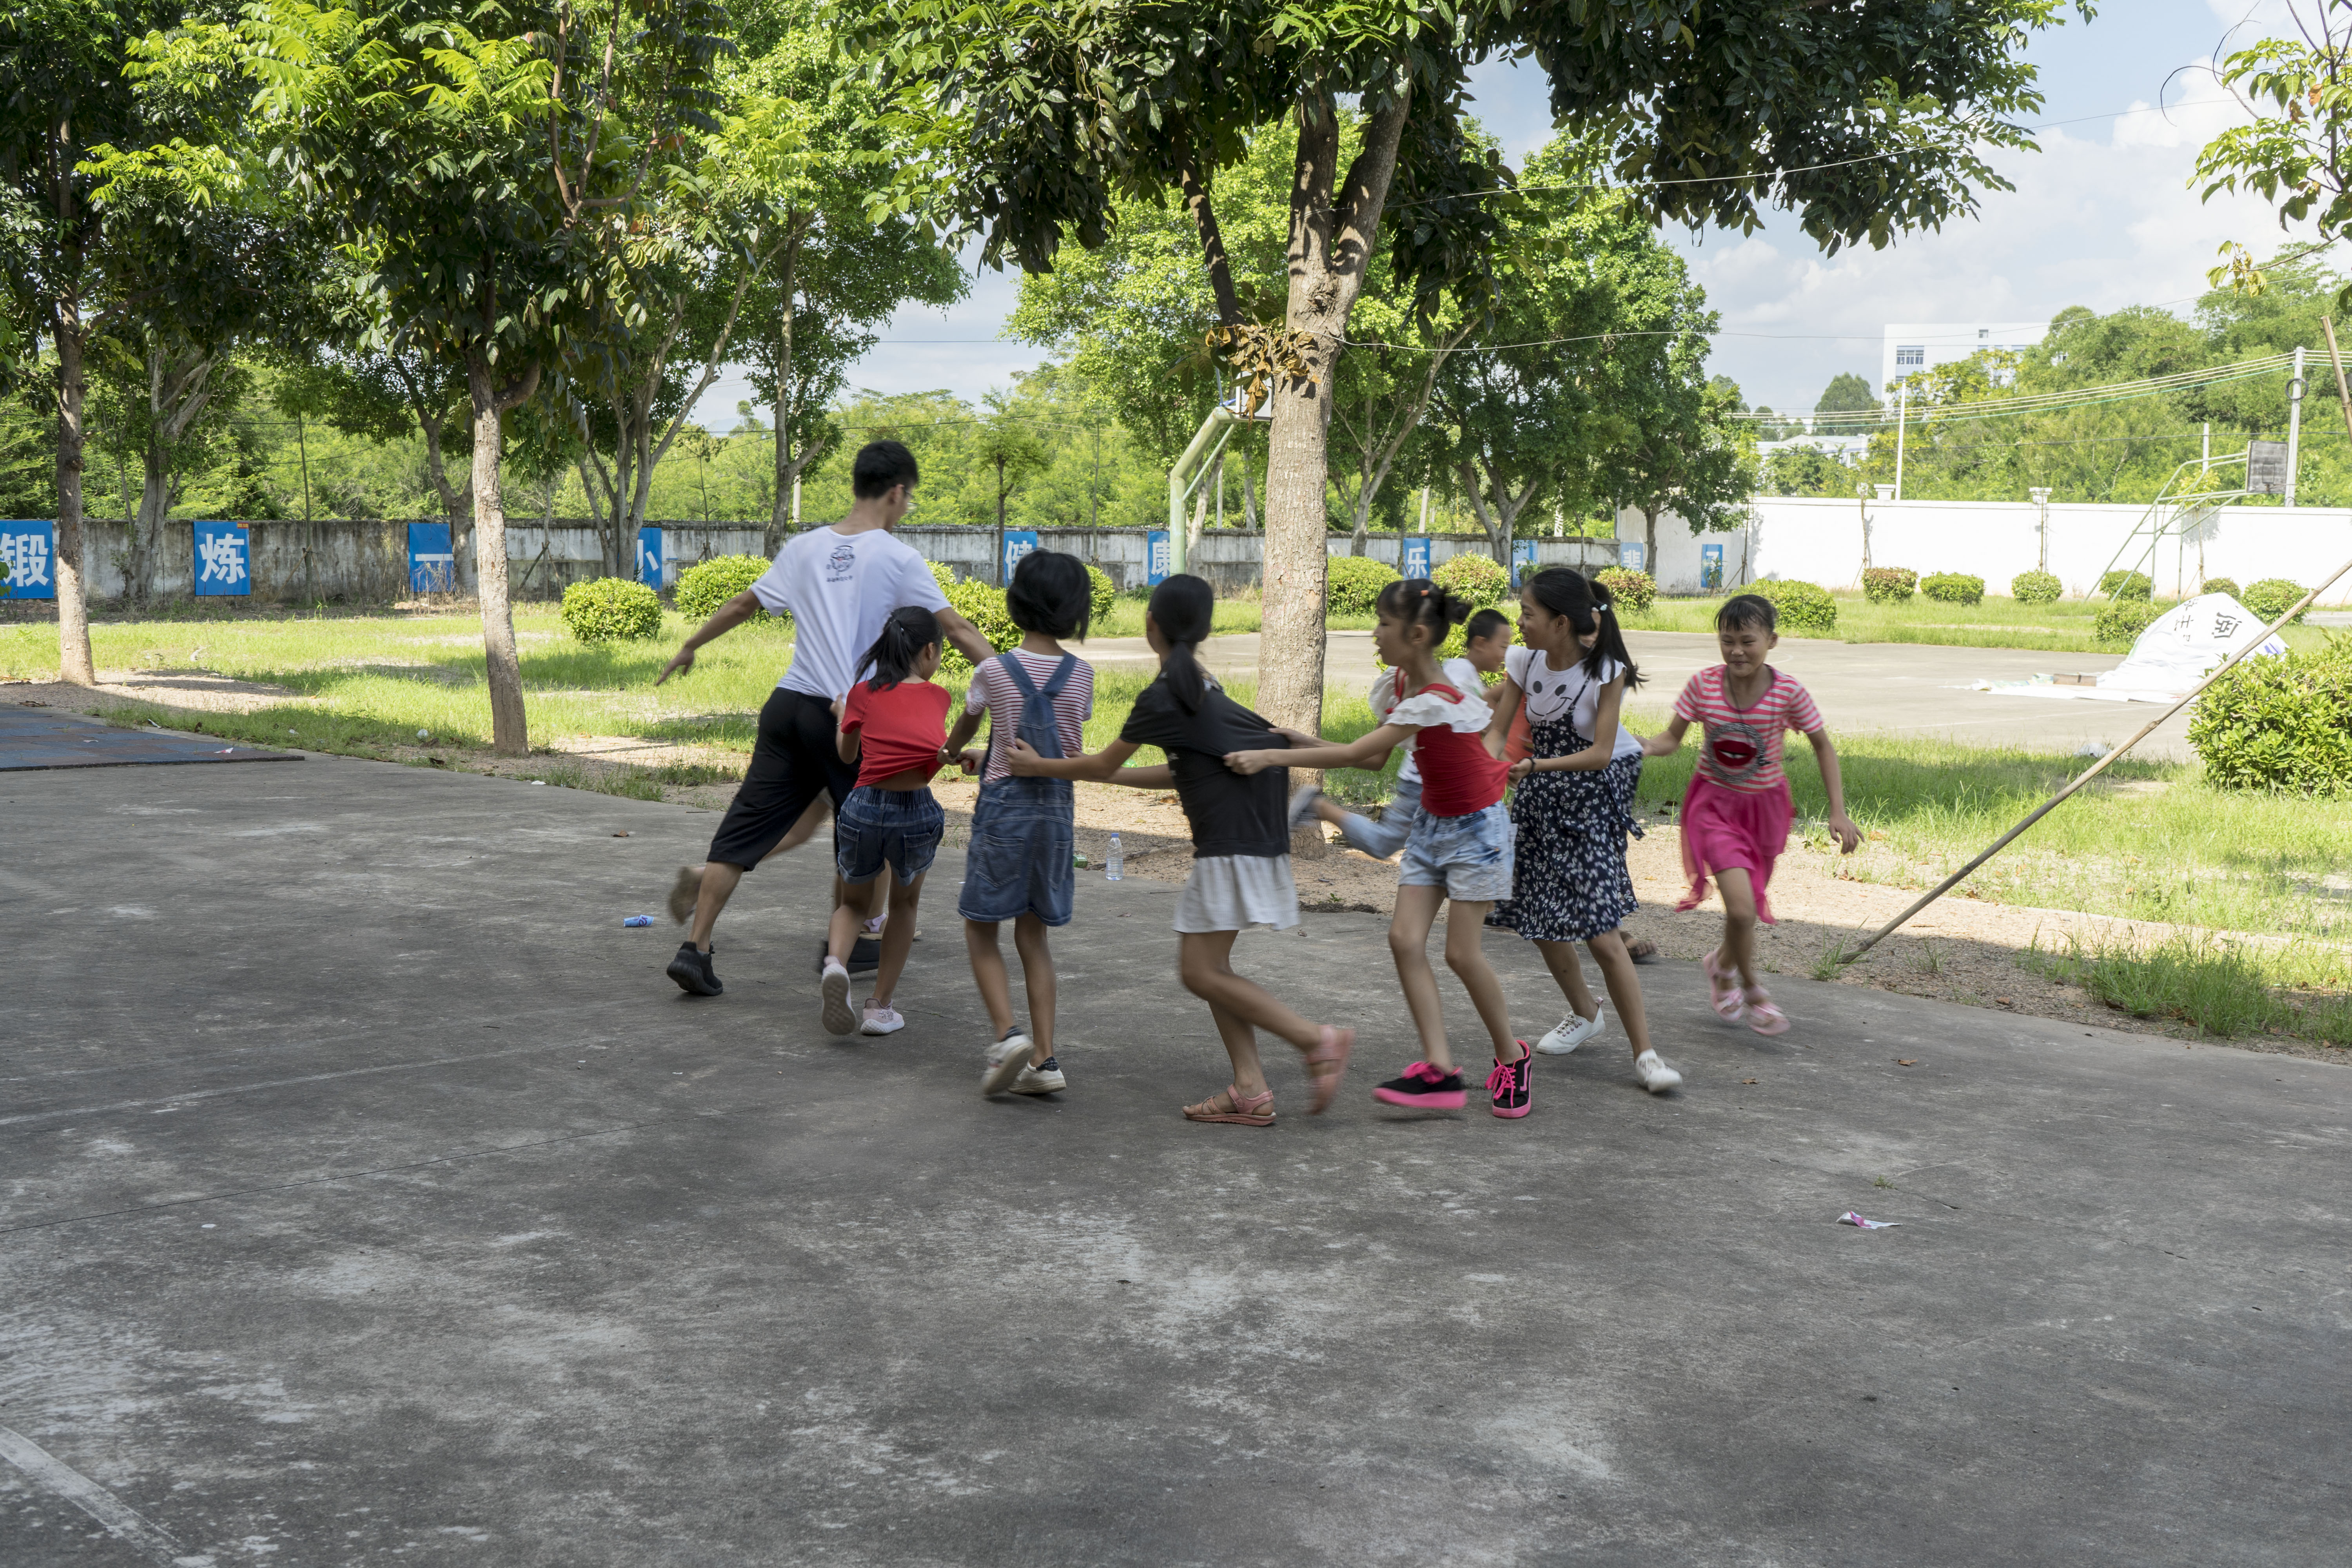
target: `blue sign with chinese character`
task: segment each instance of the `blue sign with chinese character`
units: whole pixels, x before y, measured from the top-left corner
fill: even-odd
[[[1426,537],[1409,537],[1402,540],[1400,574],[1406,579],[1427,579],[1431,570],[1431,542]]]
[[[667,585],[663,529],[648,525],[640,529],[636,552],[639,580],[646,584],[659,590]]]
[[[198,521],[194,523],[194,593],[198,595],[247,595],[251,592],[249,529],[244,524],[221,521]]]
[[[407,525],[409,578],[412,594],[450,594],[456,592],[456,578],[450,525],[446,522],[413,522]]]
[[[1511,582],[1514,588],[1522,586],[1525,577],[1532,574],[1537,568],[1537,547],[1535,540],[1515,541],[1512,549],[1512,563]]]
[[[1147,532],[1147,584],[1155,586],[1165,581],[1169,575],[1171,560],[1169,531],[1156,530]]]
[[[1632,541],[1620,541],[1618,544],[1620,567],[1629,571],[1637,572],[1644,571],[1646,556],[1644,542]]]
[[[1724,547],[1720,542],[1706,543],[1701,546],[1701,574],[1703,589],[1707,592],[1718,592],[1724,585]]]
[[[50,520],[0,521],[0,562],[7,567],[6,581],[0,584],[0,596],[14,600],[56,598],[53,561],[54,524]]]
[[[1022,558],[1039,549],[1039,536],[1035,531],[1008,530],[1003,536],[1003,555],[1001,563],[1002,581],[1008,584],[1015,568]]]

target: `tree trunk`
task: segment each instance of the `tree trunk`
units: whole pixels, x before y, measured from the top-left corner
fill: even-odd
[[[997,479],[997,500],[994,546],[996,584],[1001,590],[1008,585],[1004,570],[1005,497],[1005,459],[1001,456],[996,458]]]
[[[1335,199],[1339,104],[1319,86],[1302,93],[1287,249],[1286,329],[1307,334],[1307,377],[1280,382],[1273,389],[1257,708],[1276,723],[1319,734],[1324,679],[1327,547],[1328,433],[1332,378],[1395,166],[1407,106],[1404,98],[1377,109],[1366,124],[1360,151]]]
[[[142,487],[131,536],[127,589],[128,595],[144,601],[153,594],[155,565],[161,552],[161,532],[170,507],[167,469],[168,457],[159,429],[151,422],[142,451]]]
[[[1643,570],[1654,581],[1660,581],[1659,567],[1655,542],[1656,521],[1662,507],[1653,503],[1645,503],[1642,509],[1644,520],[1643,542],[1644,545]]]
[[[53,565],[59,634],[61,680],[87,687],[96,685],[87,605],[82,480],[84,461],[85,342],[77,304],[62,304],[56,316],[52,339],[58,357],[58,438],[56,463],[58,510]]]
[[[474,531],[478,597],[484,630],[487,674],[493,724],[493,750],[501,756],[522,756],[528,752],[527,718],[509,594],[509,568],[500,483],[501,429],[503,411],[526,397],[538,381],[535,368],[518,387],[499,388],[496,366],[476,358],[467,364],[473,430],[472,482],[475,519]]]

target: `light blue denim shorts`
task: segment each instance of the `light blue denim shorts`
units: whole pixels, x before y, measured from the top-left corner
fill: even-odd
[[[1468,902],[1493,902],[1509,899],[1513,890],[1514,863],[1512,829],[1505,804],[1498,802],[1480,811],[1458,816],[1437,816],[1423,812],[1415,821],[1402,854],[1399,885],[1443,887],[1449,900]]]
[[[944,813],[929,788],[887,792],[868,785],[856,787],[843,803],[835,821],[836,868],[845,881],[856,886],[873,881],[887,865],[899,885],[908,885],[929,869],[943,834]]]

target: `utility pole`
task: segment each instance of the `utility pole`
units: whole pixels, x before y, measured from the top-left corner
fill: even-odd
[[[297,414],[298,452],[300,461],[303,489],[305,529],[303,552],[306,599],[316,605],[314,558],[315,533],[310,489],[307,465],[307,443],[303,416]]]
[[[2200,475],[2210,471],[2210,464],[2211,429],[2210,421],[2206,421],[2202,426],[2202,441],[2200,461]]]
[[[1100,466],[1099,442],[1100,427],[1098,422],[1092,429],[1093,460],[1093,474],[1089,494],[1089,530],[1098,527],[1098,505]]]
[[[2288,384],[2289,401],[2286,470],[2283,504],[2289,509],[2295,505],[2299,447],[2300,413],[2305,388],[2305,369],[2306,349],[2299,345],[2294,349],[2292,376]]]
[[[1004,568],[1005,496],[1005,472],[1006,459],[1001,452],[994,460],[997,472],[997,510],[994,544],[996,584],[1001,590],[1007,584]]]
[[[2049,500],[2053,491],[2052,488],[2037,487],[2030,489],[2029,494],[2039,509],[2040,518],[2038,527],[2040,542],[2037,570],[2047,572],[2049,542]]]
[[[1898,502],[1902,500],[1905,468],[1906,437],[1907,423],[1907,404],[1909,388],[1906,381],[1898,390],[1898,426],[1897,466],[1894,499]]]

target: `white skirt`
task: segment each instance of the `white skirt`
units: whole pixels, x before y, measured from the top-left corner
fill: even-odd
[[[1232,856],[1196,858],[1179,900],[1173,928],[1179,934],[1236,931],[1259,924],[1284,930],[1299,923],[1297,895],[1289,856]]]

